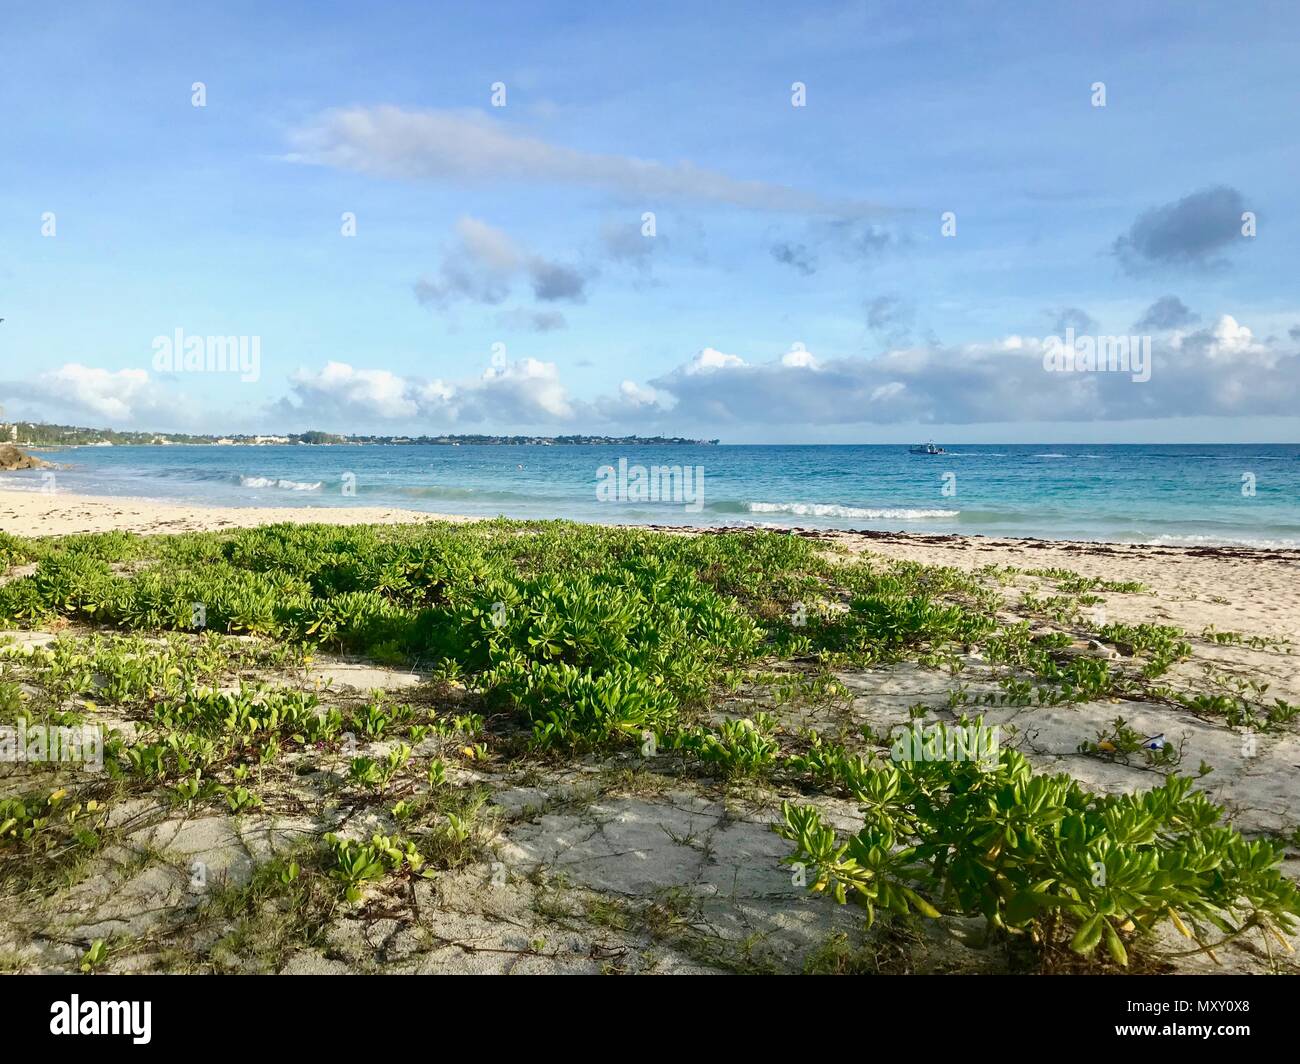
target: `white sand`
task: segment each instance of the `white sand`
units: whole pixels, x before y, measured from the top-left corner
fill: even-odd
[[[1130,624],[1142,622],[1175,624],[1198,636],[1208,625],[1222,631],[1300,640],[1300,550],[1262,550],[1234,547],[1177,547],[1106,543],[972,537],[926,536],[902,533],[885,537],[839,534],[834,538],[855,552],[866,551],[886,557],[973,570],[988,565],[1017,567],[1025,570],[1058,568],[1111,581],[1142,583],[1152,595],[1105,595],[1108,620]]]
[[[145,534],[221,530],[279,523],[329,523],[337,525],[415,523],[470,520],[463,517],[390,508],[340,507],[206,507],[134,498],[100,497],[6,489],[0,479],[0,531],[28,537],[120,530]]]

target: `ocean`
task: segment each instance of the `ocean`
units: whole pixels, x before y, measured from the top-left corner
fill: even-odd
[[[62,466],[55,472],[55,490],[90,495],[138,497],[202,505],[330,507],[385,506],[435,512],[522,518],[566,518],[584,522],[861,529],[1179,544],[1236,544],[1300,547],[1300,445],[986,445],[957,446],[941,456],[912,456],[904,446],[186,446],[88,447],[35,451]],[[39,470],[5,474],[2,484],[38,491],[48,484]]]

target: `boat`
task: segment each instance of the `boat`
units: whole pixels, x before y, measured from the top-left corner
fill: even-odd
[[[909,454],[936,455],[942,455],[947,453],[944,448],[936,446],[932,441],[925,445],[909,448]]]

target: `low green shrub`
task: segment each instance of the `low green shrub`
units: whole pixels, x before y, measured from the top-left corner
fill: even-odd
[[[865,816],[862,830],[842,842],[815,808],[784,804],[779,833],[796,846],[786,861],[813,869],[809,887],[843,902],[852,897],[866,908],[871,921],[879,908],[898,915],[948,913],[983,916],[990,928],[1052,944],[1065,939],[1076,952],[1090,956],[1102,943],[1115,964],[1128,963],[1127,941],[1166,920],[1203,946],[1214,929],[1231,936],[1253,926],[1274,934],[1294,932],[1300,911],[1300,893],[1278,868],[1285,851],[1267,842],[1249,842],[1223,823],[1223,812],[1186,777],[1170,775],[1160,787],[1136,794],[1103,796],[1088,793],[1070,775],[1037,775],[1016,751],[1004,750],[992,772],[971,761],[918,761],[874,767],[854,785]]]

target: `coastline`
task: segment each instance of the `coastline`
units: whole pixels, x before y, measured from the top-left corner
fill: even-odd
[[[1018,537],[790,528],[785,533],[820,541],[851,556],[869,554],[885,559],[971,570],[991,566],[1024,570],[1066,569],[1086,577],[1142,583],[1156,598],[1115,596],[1112,619],[1126,623],[1174,623],[1196,633],[1208,628],[1290,639],[1300,630],[1300,549],[1157,545]],[[226,531],[278,523],[335,525],[467,523],[485,518],[384,507],[203,507],[137,498],[50,494],[6,488],[0,480],[0,532],[25,537],[54,536],[121,531],[147,535],[205,531]],[[652,524],[633,526],[675,534],[725,534],[738,528]],[[1300,692],[1300,673],[1286,686]]]

